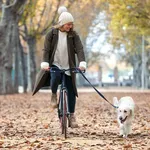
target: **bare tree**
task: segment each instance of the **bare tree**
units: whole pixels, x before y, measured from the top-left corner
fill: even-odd
[[[18,18],[21,11],[26,1],[27,0],[21,0],[23,1],[17,0],[12,1],[8,0],[4,1],[6,2],[0,1],[1,5],[2,12],[1,16],[0,29],[1,38],[0,45],[0,67],[1,71],[0,76],[0,82],[1,80],[2,84],[0,84],[0,93],[13,93],[15,90],[16,92],[15,87],[13,83],[12,77],[13,59],[14,50],[17,49],[16,44],[18,37],[17,39],[15,38],[19,35],[15,35],[18,34],[15,32],[18,27]]]

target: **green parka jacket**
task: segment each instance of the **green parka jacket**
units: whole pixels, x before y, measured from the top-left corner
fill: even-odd
[[[69,64],[70,68],[76,67],[76,60],[75,56],[77,53],[78,62],[85,61],[85,57],[84,53],[83,46],[80,39],[78,34],[74,31],[72,31],[67,34],[67,38],[68,54]],[[51,66],[54,60],[54,57],[57,46],[58,40],[58,34],[59,29],[55,28],[52,28],[48,33],[45,38],[43,53],[43,62],[48,62],[49,64],[49,66]],[[33,95],[40,89],[43,87],[48,86],[50,86],[50,73],[47,71],[41,69],[37,76],[33,91]],[[76,83],[75,74],[71,73],[73,86],[74,88],[75,95],[78,96],[76,85]]]

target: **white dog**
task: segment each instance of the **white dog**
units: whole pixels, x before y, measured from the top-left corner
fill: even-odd
[[[117,112],[117,120],[119,124],[120,130],[120,135],[124,137],[127,137],[132,131],[131,125],[134,117],[134,110],[135,104],[132,98],[127,96],[128,97],[123,97],[118,101],[117,97],[115,97],[113,98],[114,104],[114,105],[118,107]]]

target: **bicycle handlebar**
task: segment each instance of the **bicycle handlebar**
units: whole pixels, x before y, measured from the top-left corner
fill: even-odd
[[[52,73],[56,72],[65,73],[66,71],[70,71],[74,73],[80,73],[81,71],[80,69],[76,67],[74,68],[64,69],[60,69],[56,67],[50,67],[50,72],[54,72]],[[83,71],[81,72],[85,73],[85,71]],[[59,70],[58,71],[58,69],[59,69]]]

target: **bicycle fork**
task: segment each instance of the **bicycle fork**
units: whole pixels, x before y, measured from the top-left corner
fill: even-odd
[[[68,96],[65,95],[68,95],[66,89],[61,89],[63,90],[60,90],[59,102],[58,111],[58,119],[59,117],[60,121],[64,114],[68,119],[68,121],[69,125],[68,123],[69,127],[70,127],[70,114],[68,102]],[[67,111],[62,111],[65,109]],[[62,113],[66,112],[65,113],[65,114]],[[65,107],[67,108],[64,108]]]

